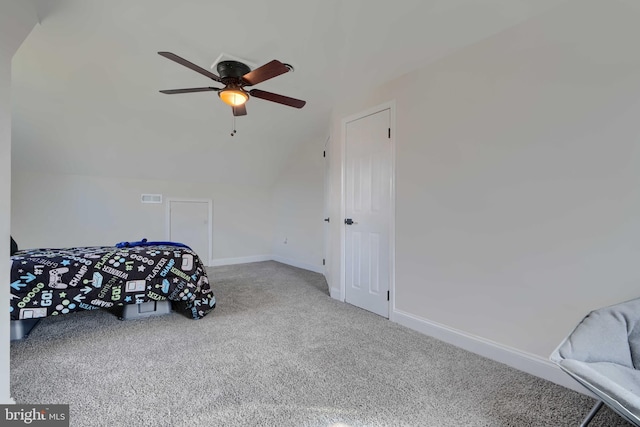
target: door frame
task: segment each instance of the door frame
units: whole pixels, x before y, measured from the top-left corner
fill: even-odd
[[[323,218],[323,250],[324,266],[323,273],[326,279],[330,275],[331,237],[330,221],[331,203],[331,173],[330,150],[331,136],[328,135],[325,142],[323,158],[324,160],[324,195]],[[329,222],[325,222],[328,218]]]
[[[389,319],[394,321],[395,301],[395,217],[396,193],[396,143],[397,139],[396,112],[396,100],[391,100],[342,119],[341,128],[341,181],[340,218],[337,219],[340,221],[340,300],[346,303],[346,229],[344,223],[344,219],[346,215],[346,142],[347,124],[356,120],[381,112],[385,110],[389,110],[390,118],[391,136],[390,140],[391,146],[391,177],[389,227],[389,276]]]
[[[195,203],[207,203],[208,207],[208,256],[206,260],[201,260],[205,267],[210,267],[213,254],[213,238],[212,240],[213,232],[213,204],[212,199],[184,198],[166,198],[165,215],[165,239],[170,240],[170,223],[171,215],[170,210],[172,202]]]

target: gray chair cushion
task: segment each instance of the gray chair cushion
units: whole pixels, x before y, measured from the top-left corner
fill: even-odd
[[[550,358],[565,371],[599,397],[606,404],[634,424],[640,426],[640,364],[640,298],[594,311],[587,315],[553,353]]]

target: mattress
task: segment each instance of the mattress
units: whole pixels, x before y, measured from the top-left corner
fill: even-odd
[[[12,256],[10,291],[10,316],[12,320],[31,319],[60,315],[84,310],[115,309],[131,304],[139,304],[156,301],[171,301],[174,310],[194,319],[200,319],[214,309],[216,301],[204,267],[197,254],[187,247],[163,244],[126,247],[83,247],[59,249],[36,249],[19,251]]]

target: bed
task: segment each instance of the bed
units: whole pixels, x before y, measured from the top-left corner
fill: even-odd
[[[204,267],[196,253],[184,245],[168,242],[150,243],[144,240],[131,244],[123,242],[115,246],[101,247],[82,247],[59,249],[34,249],[18,251],[11,256],[10,305],[10,317],[13,323],[32,323],[42,318],[87,310],[106,309],[122,313],[133,307],[167,306],[193,319],[200,319],[214,309],[216,302]],[[150,311],[145,309],[141,313]]]

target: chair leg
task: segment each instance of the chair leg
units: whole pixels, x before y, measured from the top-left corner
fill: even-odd
[[[580,426],[581,427],[586,427],[592,420],[603,405],[603,401],[597,401],[589,413],[585,418]]]

